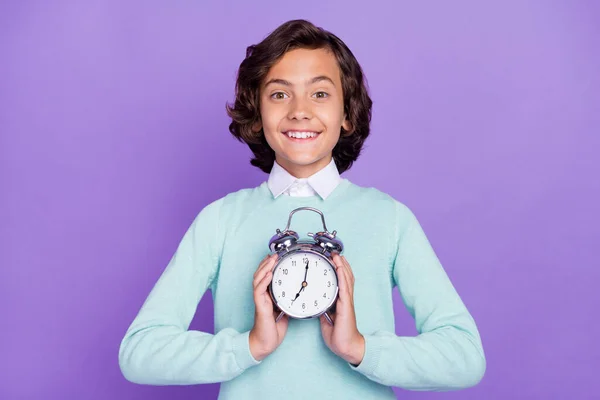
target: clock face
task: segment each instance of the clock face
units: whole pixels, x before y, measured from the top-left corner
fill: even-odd
[[[329,261],[323,256],[312,252],[298,251],[284,255],[275,268],[271,285],[272,295],[279,308],[290,316],[298,318],[305,318],[320,314],[329,308],[334,301],[337,294],[338,284],[336,273]]]

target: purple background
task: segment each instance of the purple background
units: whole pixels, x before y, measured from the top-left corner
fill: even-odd
[[[0,399],[215,399],[219,386],[157,387],[130,384],[120,374],[117,357],[119,342],[192,220],[203,206],[233,190],[260,184],[267,176],[249,165],[250,151],[228,134],[224,102],[232,100],[235,74],[249,44],[256,43],[285,19],[307,18],[337,34],[350,46],[366,72],[374,101],[372,133],[363,156],[345,176],[354,182],[388,192],[414,210],[455,285],[479,325],[488,361],[486,376],[477,387],[454,393],[419,393],[396,389],[399,399],[590,399],[597,394],[600,359],[597,280],[600,276],[597,255],[599,208],[600,10],[596,1],[396,2],[304,2],[146,1],[86,1],[4,1],[0,7],[0,286],[1,292]],[[212,302],[207,291],[191,328],[212,331]],[[397,334],[415,335],[414,325],[396,293]]]

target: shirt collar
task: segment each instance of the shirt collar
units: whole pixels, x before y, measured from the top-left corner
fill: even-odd
[[[326,199],[332,193],[339,183],[341,178],[333,157],[329,164],[308,178],[300,179],[295,177],[282,167],[275,161],[267,182],[269,188],[276,199],[278,197],[297,181],[306,181],[321,198]]]

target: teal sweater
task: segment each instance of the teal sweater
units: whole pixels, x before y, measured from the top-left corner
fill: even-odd
[[[486,366],[485,356],[476,324],[453,286],[413,213],[403,204],[377,189],[361,187],[343,178],[332,194],[324,200],[317,196],[303,197],[281,196],[275,199],[266,184],[228,194],[203,208],[184,235],[174,255],[151,291],[123,338],[119,349],[119,364],[124,377],[131,382],[155,385],[186,385],[221,382],[219,399],[395,399],[391,386],[412,390],[453,390],[473,386],[482,379]],[[285,229],[290,211],[301,206],[316,207],[324,213],[328,230],[336,230],[345,247],[344,253],[355,275],[355,308],[358,328],[365,338],[365,355],[358,367],[349,364],[328,349],[322,338],[318,319],[290,320],[287,333],[281,345],[263,361],[255,361],[249,350],[249,332],[253,326],[254,310],[252,279],[259,263],[268,252],[268,241],[278,228]],[[397,336],[395,330],[392,290],[397,285],[405,306],[413,317],[419,334],[415,337]],[[187,329],[207,288],[211,291],[214,304],[215,334]],[[308,240],[307,233],[323,230],[320,218],[315,212],[295,213],[290,227]]]

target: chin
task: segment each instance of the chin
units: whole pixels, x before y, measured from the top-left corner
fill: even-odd
[[[290,155],[287,159],[288,162],[298,165],[310,165],[315,163],[321,160],[324,157],[320,157],[312,155],[301,155],[295,154],[297,155]]]

